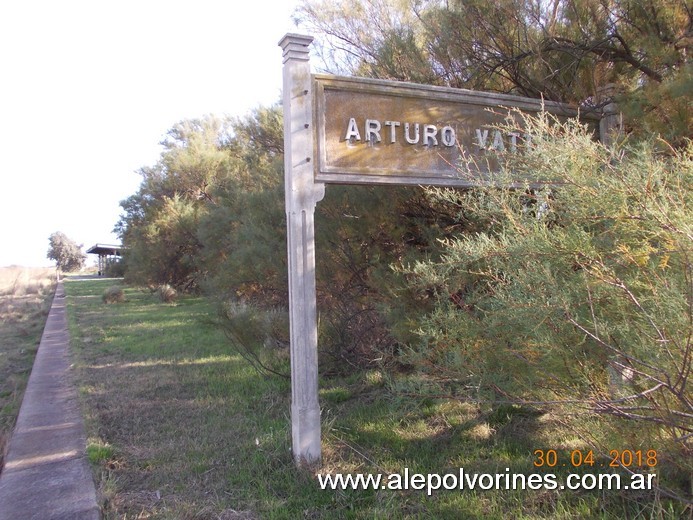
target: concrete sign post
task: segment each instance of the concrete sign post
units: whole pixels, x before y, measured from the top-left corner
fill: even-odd
[[[313,37],[288,33],[279,43],[283,50],[284,161],[287,232],[292,400],[291,411],[293,456],[297,464],[315,464],[321,457],[320,411],[318,397],[317,321],[314,236],[314,216],[316,204],[324,197],[325,183],[362,184],[432,185],[465,187],[488,185],[490,173],[495,172],[507,154],[521,153],[524,147],[532,146],[532,136],[524,133],[520,121],[515,121],[516,110],[530,114],[549,113],[560,119],[578,117],[605,140],[619,121],[616,114],[581,113],[562,104],[523,97],[389,81],[310,74],[309,47]],[[513,179],[511,186],[542,185],[541,179]],[[498,126],[509,119],[515,122],[510,130]],[[461,164],[466,164],[466,171],[462,172]]]
[[[317,313],[316,306],[314,232],[314,215],[316,203],[324,197],[324,184],[314,182],[313,157],[312,83],[308,47],[312,41],[312,37],[288,34],[279,43],[283,50],[283,84],[285,195],[287,222],[287,239],[289,295],[292,400],[291,404],[292,446],[294,459],[299,464],[311,464],[319,461],[321,454],[320,411],[318,400]]]

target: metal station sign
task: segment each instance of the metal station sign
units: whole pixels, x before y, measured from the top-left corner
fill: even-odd
[[[578,116],[577,110],[561,104],[523,97],[390,81],[313,74],[314,117],[317,162],[315,182],[355,184],[401,184],[455,186],[469,186],[483,184],[489,172],[498,170],[499,162],[509,154],[521,153],[522,149],[532,145],[531,136],[523,131],[518,111],[530,115],[547,112],[561,119]],[[582,117],[587,122],[600,120],[596,115]]]

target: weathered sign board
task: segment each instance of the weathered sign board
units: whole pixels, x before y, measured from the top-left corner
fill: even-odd
[[[498,128],[515,109],[530,114],[546,111],[560,118],[577,116],[576,110],[557,104],[521,97],[387,81],[310,74],[309,49],[311,36],[288,34],[280,42],[284,57],[283,80],[285,190],[286,197],[292,392],[291,414],[293,455],[297,463],[314,463],[321,458],[320,415],[318,395],[317,318],[315,283],[314,213],[316,204],[324,197],[325,183],[358,184],[468,186],[484,184],[504,154],[517,153],[532,141],[519,124],[505,130]],[[604,121],[593,114],[586,119],[604,132]]]
[[[575,109],[556,103],[516,96],[389,81],[321,75],[313,75],[314,110],[317,162],[315,181],[324,183],[468,186],[483,184],[489,171],[496,171],[499,157],[521,152],[524,147],[531,146],[531,137],[522,130],[518,110],[524,114],[535,115],[543,111],[562,119],[579,115]],[[598,122],[598,116],[582,114],[585,122]],[[511,124],[510,128],[500,128],[507,123]]]

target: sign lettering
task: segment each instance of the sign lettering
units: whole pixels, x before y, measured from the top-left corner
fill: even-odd
[[[359,78],[347,78],[313,74],[317,136],[317,167],[315,178],[316,182],[359,184],[418,184],[460,186],[483,184],[489,173],[496,170],[503,154],[521,152],[523,148],[532,145],[531,137],[520,128],[504,130],[500,126],[513,118],[513,108],[532,114],[545,110],[560,117],[574,117],[578,112],[566,106],[522,97]],[[469,177],[469,167],[476,168]],[[596,114],[591,120],[598,121]]]
[[[376,119],[367,119],[362,124],[363,132],[361,132],[357,118],[351,117],[346,126],[343,141],[348,147],[361,143],[372,145],[381,143],[394,144],[402,142],[412,145],[453,147],[463,145],[458,143],[455,129],[456,125],[448,124],[440,128],[436,125],[395,121],[387,121],[381,122]],[[513,132],[503,132],[497,129],[483,128],[475,128],[474,132],[475,138],[473,145],[476,151],[483,150],[493,150],[499,152],[509,151],[515,154],[518,150],[518,138],[522,138],[524,146],[531,146],[531,136],[525,133]],[[491,131],[492,138],[488,139]]]

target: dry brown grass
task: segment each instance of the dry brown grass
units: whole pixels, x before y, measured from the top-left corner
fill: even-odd
[[[45,323],[55,286],[55,271],[50,268],[33,268],[7,267],[0,269],[0,467],[2,467],[7,445],[18,414],[24,392]]]
[[[4,267],[0,269],[0,296],[4,298],[10,296],[21,297],[19,296],[35,295],[48,288],[53,288],[55,283],[56,274],[54,268],[34,268],[12,267]]]
[[[160,301],[164,303],[172,303],[176,301],[178,295],[176,290],[168,284],[165,284],[160,286],[156,289],[156,293]]]

